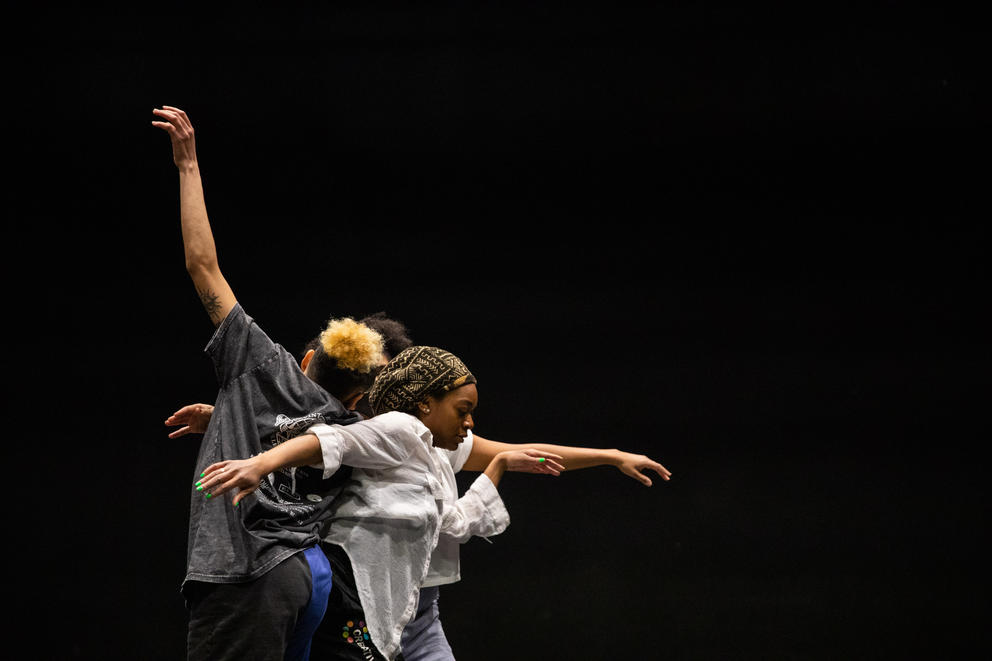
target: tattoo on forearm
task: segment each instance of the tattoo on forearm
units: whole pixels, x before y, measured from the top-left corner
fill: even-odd
[[[206,310],[208,315],[213,322],[216,323],[220,321],[220,309],[221,307],[217,295],[209,290],[197,290],[200,297],[201,302]]]

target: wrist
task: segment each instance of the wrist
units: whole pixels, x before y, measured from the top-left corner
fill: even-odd
[[[247,460],[255,471],[260,475],[267,475],[275,471],[276,467],[273,461],[270,461],[270,456],[271,450],[252,457]]]
[[[175,163],[180,173],[185,175],[198,174],[198,162],[194,159],[189,160],[185,160]]]
[[[623,462],[623,458],[625,453],[617,449],[609,449],[604,451],[605,453],[605,462],[609,465],[616,467],[619,467]]]
[[[506,470],[509,462],[509,457],[510,451],[498,453],[494,458],[494,462],[499,469]]]
[[[498,453],[491,459],[489,464],[483,472],[485,476],[489,478],[493,485],[498,487],[500,481],[507,468],[507,458],[505,453]]]

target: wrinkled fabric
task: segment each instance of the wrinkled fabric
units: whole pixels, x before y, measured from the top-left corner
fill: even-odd
[[[341,547],[349,557],[372,642],[390,660],[399,652],[402,631],[415,614],[420,589],[426,579],[435,547],[442,535],[459,544],[474,536],[487,537],[501,533],[510,524],[508,514],[496,488],[486,475],[481,474],[461,498],[457,498],[457,485],[449,452],[432,447],[431,432],[414,416],[394,411],[350,426],[316,425],[309,430],[320,438],[325,474],[364,447],[394,448],[386,453],[395,457],[407,455],[404,461],[386,469],[355,469],[334,503],[334,511],[325,528],[324,541]]]
[[[205,350],[213,362],[219,387],[211,420],[201,442],[194,477],[190,482],[191,493],[186,572],[183,584],[190,580],[219,583],[233,583],[256,579],[293,554],[319,544],[320,521],[348,473],[346,469],[326,480],[319,470],[305,467],[278,471],[262,481],[257,491],[233,508],[231,495],[208,499],[193,485],[206,467],[219,461],[250,458],[299,434],[315,423],[351,424],[361,419],[303,373],[293,356],[269,338],[240,305],[235,305],[213,334]]]

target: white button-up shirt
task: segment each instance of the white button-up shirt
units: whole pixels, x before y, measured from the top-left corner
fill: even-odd
[[[420,588],[429,577],[433,586],[458,580],[458,545],[475,535],[486,537],[500,533],[509,525],[509,516],[496,488],[483,473],[459,499],[454,467],[461,468],[471,448],[448,451],[433,447],[431,432],[413,415],[392,411],[352,425],[315,425],[309,429],[320,439],[325,479],[343,465],[353,466],[352,478],[344,487],[323,538],[343,548],[350,559],[371,638],[380,652],[390,660],[398,654],[402,630],[416,612]]]

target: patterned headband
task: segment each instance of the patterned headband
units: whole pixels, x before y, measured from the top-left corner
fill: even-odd
[[[393,410],[409,412],[428,396],[448,391],[465,384],[477,382],[475,378],[461,360],[452,354],[439,348],[426,346],[411,346],[395,356],[379,373],[368,395],[370,405],[375,414]]]

